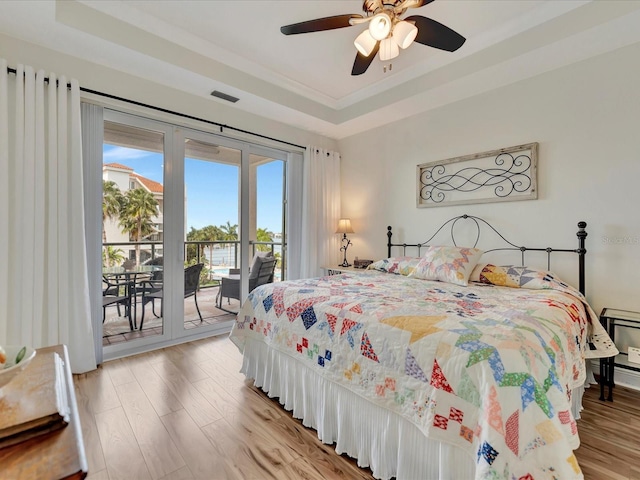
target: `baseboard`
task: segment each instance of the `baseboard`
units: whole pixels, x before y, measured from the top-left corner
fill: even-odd
[[[619,368],[616,367],[614,375],[615,384],[636,390],[640,390],[640,372]],[[592,370],[595,373],[599,372],[599,361],[595,359],[591,361]]]

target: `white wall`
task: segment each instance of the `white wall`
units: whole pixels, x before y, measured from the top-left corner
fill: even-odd
[[[207,92],[200,96],[186,93],[115,70],[59,53],[49,49],[0,34],[0,57],[8,61],[9,66],[14,67],[19,63],[30,65],[37,69],[42,69],[78,79],[81,87],[102,92],[175,111],[286,141],[301,146],[312,145],[332,150],[336,150],[336,142],[329,138],[283,124],[227,106],[209,96]],[[218,127],[201,123],[193,123],[174,117],[148,112],[149,117],[164,120],[174,118],[176,123],[196,125],[198,129],[219,133]],[[225,130],[226,135],[285,150],[293,147]],[[130,111],[144,111],[130,105],[122,104],[99,97],[93,97],[122,107]],[[84,93],[82,97],[92,97]]]
[[[577,249],[577,221],[587,221],[587,297],[598,314],[603,305],[640,311],[640,145],[636,144],[640,131],[640,44],[622,49],[340,141],[338,147],[342,155],[342,216],[351,217],[355,232],[348,256],[377,259],[386,256],[386,225],[394,225],[395,241],[415,242],[427,240],[434,228],[453,216],[468,213],[485,218],[517,244]],[[537,200],[420,209],[416,207],[416,164],[522,144],[531,142],[540,143],[538,170],[539,195]],[[552,269],[571,283],[577,284],[573,271],[563,262]]]

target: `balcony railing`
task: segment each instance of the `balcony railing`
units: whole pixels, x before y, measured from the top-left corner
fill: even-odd
[[[216,275],[216,268],[239,268],[240,254],[240,241],[184,241],[184,257],[186,262],[204,263],[206,268],[202,269],[211,280]],[[131,259],[135,260],[135,247],[140,246],[142,264],[147,264],[163,256],[163,241],[144,241],[142,242],[109,242],[103,243],[103,247],[112,247],[116,250],[122,250],[123,261]],[[280,279],[284,280],[284,272],[286,263],[285,254],[286,249],[281,242],[266,242],[250,241],[250,259],[254,256],[257,250],[264,250],[261,246],[266,246],[273,254],[280,253],[280,260],[277,265],[280,272]]]

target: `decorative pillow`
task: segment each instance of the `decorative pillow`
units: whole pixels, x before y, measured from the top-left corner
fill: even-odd
[[[372,270],[377,270],[382,272],[398,274],[406,276],[411,274],[421,259],[417,257],[400,256],[402,257],[392,257],[380,260],[373,263],[368,266],[367,269]]]
[[[473,282],[516,288],[539,289],[557,289],[568,288],[569,286],[558,278],[551,272],[532,268],[525,266],[506,265],[502,266],[498,266],[491,264],[481,264],[476,266],[469,280]]]
[[[467,286],[469,277],[484,251],[474,248],[447,246],[430,246],[414,270],[409,276],[414,278],[430,280],[436,280],[459,285]]]

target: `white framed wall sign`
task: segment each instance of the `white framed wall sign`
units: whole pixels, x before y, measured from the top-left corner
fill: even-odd
[[[417,166],[417,207],[429,207],[485,203],[537,199],[537,164],[538,142],[501,149],[421,164]]]

